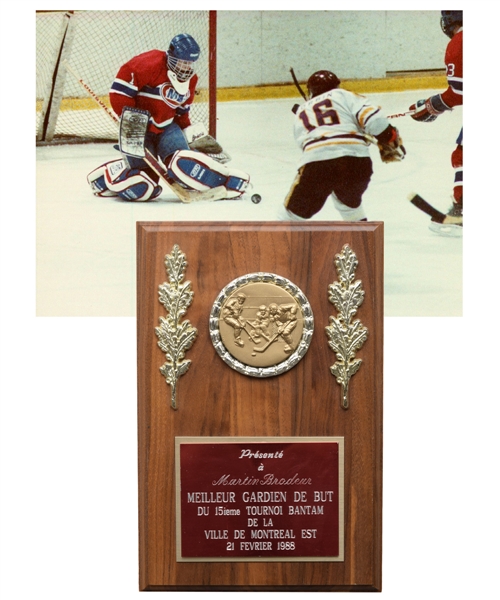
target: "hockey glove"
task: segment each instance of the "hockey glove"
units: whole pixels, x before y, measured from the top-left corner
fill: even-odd
[[[414,120],[422,122],[433,122],[439,115],[448,110],[452,110],[443,101],[440,94],[438,94],[427,99],[421,99],[409,107],[409,111],[415,111],[410,115]]]
[[[403,160],[406,154],[406,152],[401,138],[397,129],[390,124],[389,127],[376,137],[381,158],[384,163],[399,162]]]
[[[223,164],[232,160],[228,153],[224,151],[221,145],[210,135],[208,133],[205,127],[202,123],[197,123],[187,127],[183,131],[189,146],[190,150],[198,151],[203,153]]]
[[[189,145],[190,149],[200,151],[209,154],[213,153],[217,154],[223,151],[221,145],[211,136],[210,136],[202,123],[197,123],[187,127],[187,128],[183,130],[186,138]]]

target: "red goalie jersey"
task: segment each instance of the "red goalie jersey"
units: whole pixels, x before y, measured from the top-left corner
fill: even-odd
[[[191,77],[187,91],[183,94],[176,91],[168,75],[166,52],[159,50],[152,50],[134,57],[121,67],[111,87],[109,98],[114,111],[119,117],[125,106],[135,107],[149,111],[151,116],[149,130],[155,133],[159,133],[175,119],[179,126],[183,129],[190,125],[189,110],[194,98],[198,78],[196,74]]]
[[[463,57],[462,53],[463,49],[463,30],[459,30],[453,37],[448,44],[445,55],[445,62],[447,71],[448,87],[446,91],[441,94],[441,98],[448,107],[453,107],[463,105]]]

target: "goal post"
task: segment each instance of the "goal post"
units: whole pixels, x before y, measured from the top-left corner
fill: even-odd
[[[73,78],[66,76],[66,61],[97,94],[104,103],[109,106],[109,90],[119,68],[133,56],[152,49],[167,49],[171,39],[179,33],[190,33],[200,45],[201,53],[196,65],[198,80],[197,91],[190,113],[192,122],[203,122],[214,138],[216,134],[216,11],[194,11],[36,11],[36,144],[116,141],[117,131],[112,122]]]

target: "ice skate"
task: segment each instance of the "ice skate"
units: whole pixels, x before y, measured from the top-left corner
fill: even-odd
[[[461,203],[454,202],[447,213],[445,218],[442,223],[432,220],[429,226],[430,230],[439,235],[449,237],[462,237],[463,233],[463,207]]]

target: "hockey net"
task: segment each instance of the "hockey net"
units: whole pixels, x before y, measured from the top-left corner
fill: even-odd
[[[71,68],[98,96],[110,108],[108,92],[120,66],[135,55],[153,49],[167,49],[171,38],[180,33],[190,33],[200,45],[201,55],[196,64],[196,72],[199,79],[196,96],[191,109],[191,122],[203,122],[214,137],[216,118],[216,73],[215,69],[216,23],[215,11],[39,11],[36,16],[36,144],[116,141],[117,127],[64,66],[67,61]]]

